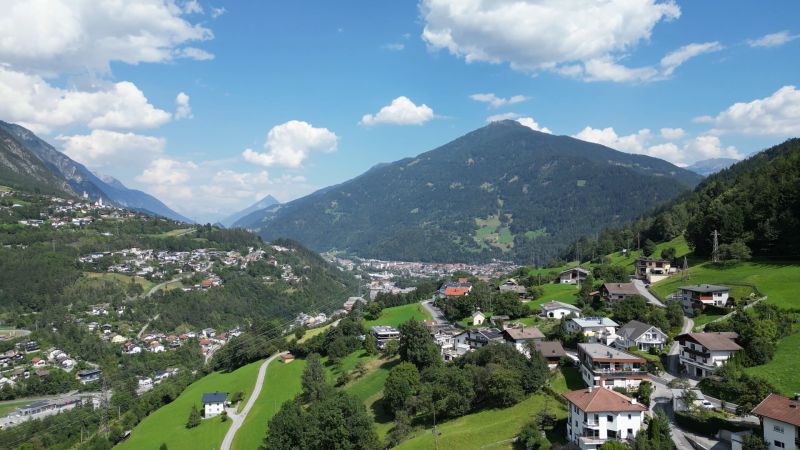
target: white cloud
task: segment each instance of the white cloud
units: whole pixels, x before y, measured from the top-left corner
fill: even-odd
[[[661,137],[668,140],[673,140],[682,138],[685,134],[685,131],[681,128],[661,128],[660,133]]]
[[[546,127],[542,127],[531,117],[523,117],[518,119],[517,118],[517,122],[534,130],[539,131],[545,133],[552,134],[551,130]]]
[[[704,116],[694,120],[713,124],[712,134],[735,133],[749,135],[780,136],[800,135],[800,91],[793,86],[784,86],[768,97],[751,101],[747,103],[736,103],[720,113],[716,117]]]
[[[466,62],[508,63],[515,69],[532,72],[550,70],[594,80],[630,81],[654,78],[654,68],[631,69],[620,65],[616,62],[640,43],[649,39],[656,23],[679,18],[681,9],[672,1],[658,3],[654,0],[611,0],[599,2],[593,0],[525,1],[504,2],[484,0],[423,0],[420,9],[425,26],[422,36],[432,49],[446,49],[452,54],[464,58]]]
[[[515,95],[508,98],[499,97],[493,93],[479,93],[470,95],[470,99],[484,103],[488,103],[491,107],[496,108],[507,105],[516,104],[528,100],[528,97],[521,95]]]
[[[264,153],[260,153],[248,148],[242,154],[245,160],[255,164],[266,166],[281,166],[295,168],[301,166],[304,160],[308,158],[312,152],[331,152],[337,150],[338,136],[326,128],[316,128],[304,121],[292,120],[274,127],[268,132],[264,146],[268,151]]]
[[[186,58],[201,61],[212,60],[215,56],[207,51],[194,47],[183,47],[173,51],[173,56],[177,58]]]
[[[405,46],[405,44],[401,43],[389,43],[383,45],[382,48],[386,50],[395,51],[400,51],[404,50]]]
[[[203,14],[204,10],[197,0],[189,0],[184,3],[183,8],[183,12],[186,14]]]
[[[193,114],[189,103],[190,99],[188,95],[181,91],[176,97],[175,101],[176,105],[175,119],[186,119],[193,118]]]
[[[796,35],[791,35],[788,30],[778,32],[765,35],[757,39],[752,39],[747,41],[749,46],[754,48],[761,47],[775,47],[780,46],[797,39],[800,39],[800,34]]]
[[[723,157],[730,158],[741,159],[742,156],[734,146],[723,147],[719,137],[711,135],[702,135],[696,137],[687,143],[684,148],[687,158],[694,161],[712,158],[719,158]]]
[[[411,100],[404,96],[401,96],[394,99],[389,105],[382,107],[378,113],[374,114],[365,114],[359,122],[364,125],[390,124],[399,125],[415,125],[422,124],[434,118],[434,113],[432,109],[425,104],[415,105]]]
[[[91,128],[114,129],[153,128],[167,123],[171,117],[170,113],[157,108],[152,105],[137,86],[127,81],[103,85],[99,90],[89,91],[67,90],[52,86],[37,75],[30,75],[10,70],[0,66],[0,96],[3,100],[0,104],[0,116],[7,120],[20,123],[38,132],[48,132],[55,128],[86,125]]]
[[[158,196],[162,196],[170,199],[174,202],[176,200],[185,200],[193,197],[193,191],[191,186],[187,185],[191,178],[190,172],[198,168],[196,164],[190,161],[184,162],[166,158],[158,158],[150,162],[149,166],[138,176],[134,179],[139,183],[148,187],[149,191],[153,192]]]
[[[597,143],[614,149],[631,153],[644,153],[648,142],[652,135],[650,129],[640,129],[637,133],[625,136],[619,136],[612,127],[601,129],[597,129],[587,126],[573,137],[586,141]]]
[[[492,122],[515,119],[519,117],[519,114],[512,112],[503,113],[492,115],[486,118],[486,122],[490,123]]]
[[[668,54],[662,58],[660,62],[662,69],[662,74],[667,77],[672,75],[675,69],[690,59],[702,54],[720,51],[724,48],[719,42],[709,42],[705,43],[693,43],[682,47]]]
[[[212,7],[211,10],[211,17],[215,19],[221,16],[227,12],[227,10],[223,7]]]
[[[662,159],[673,163],[677,165],[683,164],[684,155],[680,147],[674,143],[669,142],[651,146],[647,148],[646,154],[650,156]]]
[[[161,0],[115,1],[73,0],[7,0],[2,7],[4,12],[0,17],[0,60],[18,69],[54,74],[64,71],[83,71],[87,69],[108,72],[110,61],[119,61],[131,64],[168,61],[176,56],[176,50],[188,42],[210,40],[214,35],[206,28],[189,22],[182,18],[183,11],[172,3]]]
[[[56,136],[56,140],[61,142],[63,146],[63,152],[71,158],[93,169],[116,169],[115,173],[133,168],[140,171],[147,162],[162,154],[166,143],[164,138],[140,135],[132,133],[123,133],[105,130],[93,130],[89,135]]]

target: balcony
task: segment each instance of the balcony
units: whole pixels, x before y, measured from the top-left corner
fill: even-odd
[[[584,421],[583,423],[583,427],[586,428],[599,428],[599,421],[595,420],[592,420],[588,421]]]
[[[599,446],[603,444],[605,440],[598,437],[588,436],[579,436],[579,442],[581,446]]]
[[[681,350],[689,354],[696,355],[701,357],[708,358],[711,356],[709,352],[698,350],[696,350],[687,346],[683,346],[682,345]]]

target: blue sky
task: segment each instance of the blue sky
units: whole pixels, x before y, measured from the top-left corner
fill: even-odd
[[[682,165],[711,157],[742,157],[800,133],[800,26],[800,6],[795,2],[709,2],[556,0],[530,1],[470,0],[370,1],[181,1],[95,2],[87,0],[11,0],[6,17],[0,21],[0,119],[25,124],[75,159],[126,184],[150,192],[181,213],[204,222],[216,220],[271,193],[283,202],[356,176],[373,165],[416,155],[484,125],[491,116],[513,118],[534,128],[602,143],[623,151],[648,154]]]

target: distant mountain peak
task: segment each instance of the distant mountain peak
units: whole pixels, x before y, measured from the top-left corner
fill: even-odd
[[[244,217],[249,215],[257,211],[276,205],[281,204],[278,200],[270,194],[268,194],[256,202],[244,209],[230,215],[218,222],[226,227],[231,227],[238,221]]]
[[[731,158],[711,158],[704,160],[698,161],[689,166],[686,167],[686,169],[704,176],[707,176],[727,168],[738,162],[739,160]]]

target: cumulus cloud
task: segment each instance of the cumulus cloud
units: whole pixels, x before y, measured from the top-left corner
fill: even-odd
[[[173,1],[153,0],[139,0],[135,2],[82,0],[7,0],[3,6],[3,13],[0,17],[0,60],[18,70],[31,71],[49,75],[65,72],[92,70],[108,73],[111,60],[130,64],[162,62],[179,57],[194,57],[200,53],[180,51],[187,43],[204,41],[214,37],[210,30],[198,24],[191,23],[181,16],[188,11],[176,6]],[[184,5],[191,11],[197,10],[190,2]]]
[[[0,104],[0,115],[6,120],[20,123],[38,132],[48,132],[55,128],[85,125],[91,128],[116,129],[154,128],[166,123],[172,118],[169,113],[153,106],[135,84],[126,81],[104,85],[100,89],[93,91],[68,90],[52,86],[39,76],[16,72],[0,66],[0,96],[3,100]]]
[[[184,3],[183,8],[183,12],[186,14],[203,14],[204,10],[197,0],[189,0]]]
[[[496,108],[507,105],[516,104],[528,100],[528,97],[521,95],[515,95],[508,98],[499,97],[493,93],[479,93],[470,95],[470,99],[475,101],[489,104],[491,107]]]
[[[490,123],[492,122],[515,119],[519,117],[519,114],[512,112],[505,113],[497,114],[487,117],[486,122]]]
[[[186,119],[193,118],[193,114],[189,102],[190,98],[186,93],[180,92],[177,96],[175,101],[176,105],[176,109],[175,116],[176,119]]]
[[[782,31],[765,35],[757,39],[752,39],[748,40],[748,45],[755,48],[762,47],[777,47],[800,38],[800,34],[796,35],[792,35],[788,30]]]
[[[741,155],[734,146],[722,146],[719,136],[707,135],[702,135],[694,138],[685,145],[684,150],[688,159],[697,160],[726,157],[727,158],[741,159]]]
[[[703,116],[695,119],[696,123],[713,123],[712,134],[735,133],[749,135],[778,136],[800,135],[800,93],[795,86],[788,85],[781,88],[768,97],[747,102],[736,103],[714,117],[710,116]]]
[[[305,159],[315,152],[331,152],[337,150],[338,136],[326,128],[316,128],[304,121],[292,120],[274,127],[268,132],[264,147],[269,151],[265,152],[257,152],[248,148],[242,154],[245,160],[252,163],[265,166],[281,166],[293,168],[300,167]]]
[[[681,128],[660,128],[660,134],[664,139],[673,140],[682,138],[685,134],[685,131]]]
[[[573,137],[586,141],[597,143],[615,149],[631,153],[644,153],[645,147],[652,135],[650,129],[641,129],[636,133],[625,136],[619,136],[615,131],[613,127],[609,127],[602,129],[597,129],[587,126]]]
[[[534,130],[539,131],[545,133],[552,134],[551,130],[546,127],[542,127],[531,117],[523,117],[518,119],[517,118],[517,122]]]
[[[138,182],[148,187],[150,191],[154,192],[159,196],[164,196],[173,200],[179,200],[188,199],[193,196],[193,191],[191,187],[187,185],[191,178],[191,172],[199,167],[196,164],[190,161],[183,162],[167,158],[156,158],[150,162],[149,166],[138,176],[134,179]]]
[[[434,113],[432,109],[425,104],[417,106],[408,98],[401,96],[394,99],[389,105],[382,107],[378,113],[374,114],[365,114],[361,119],[360,123],[368,126],[380,124],[409,125],[417,125],[422,124],[434,118]]]
[[[93,169],[107,169],[128,170],[132,168],[139,171],[146,162],[162,154],[166,143],[165,138],[103,130],[94,130],[88,135],[57,136],[56,140],[62,143],[64,153],[73,159]]]

